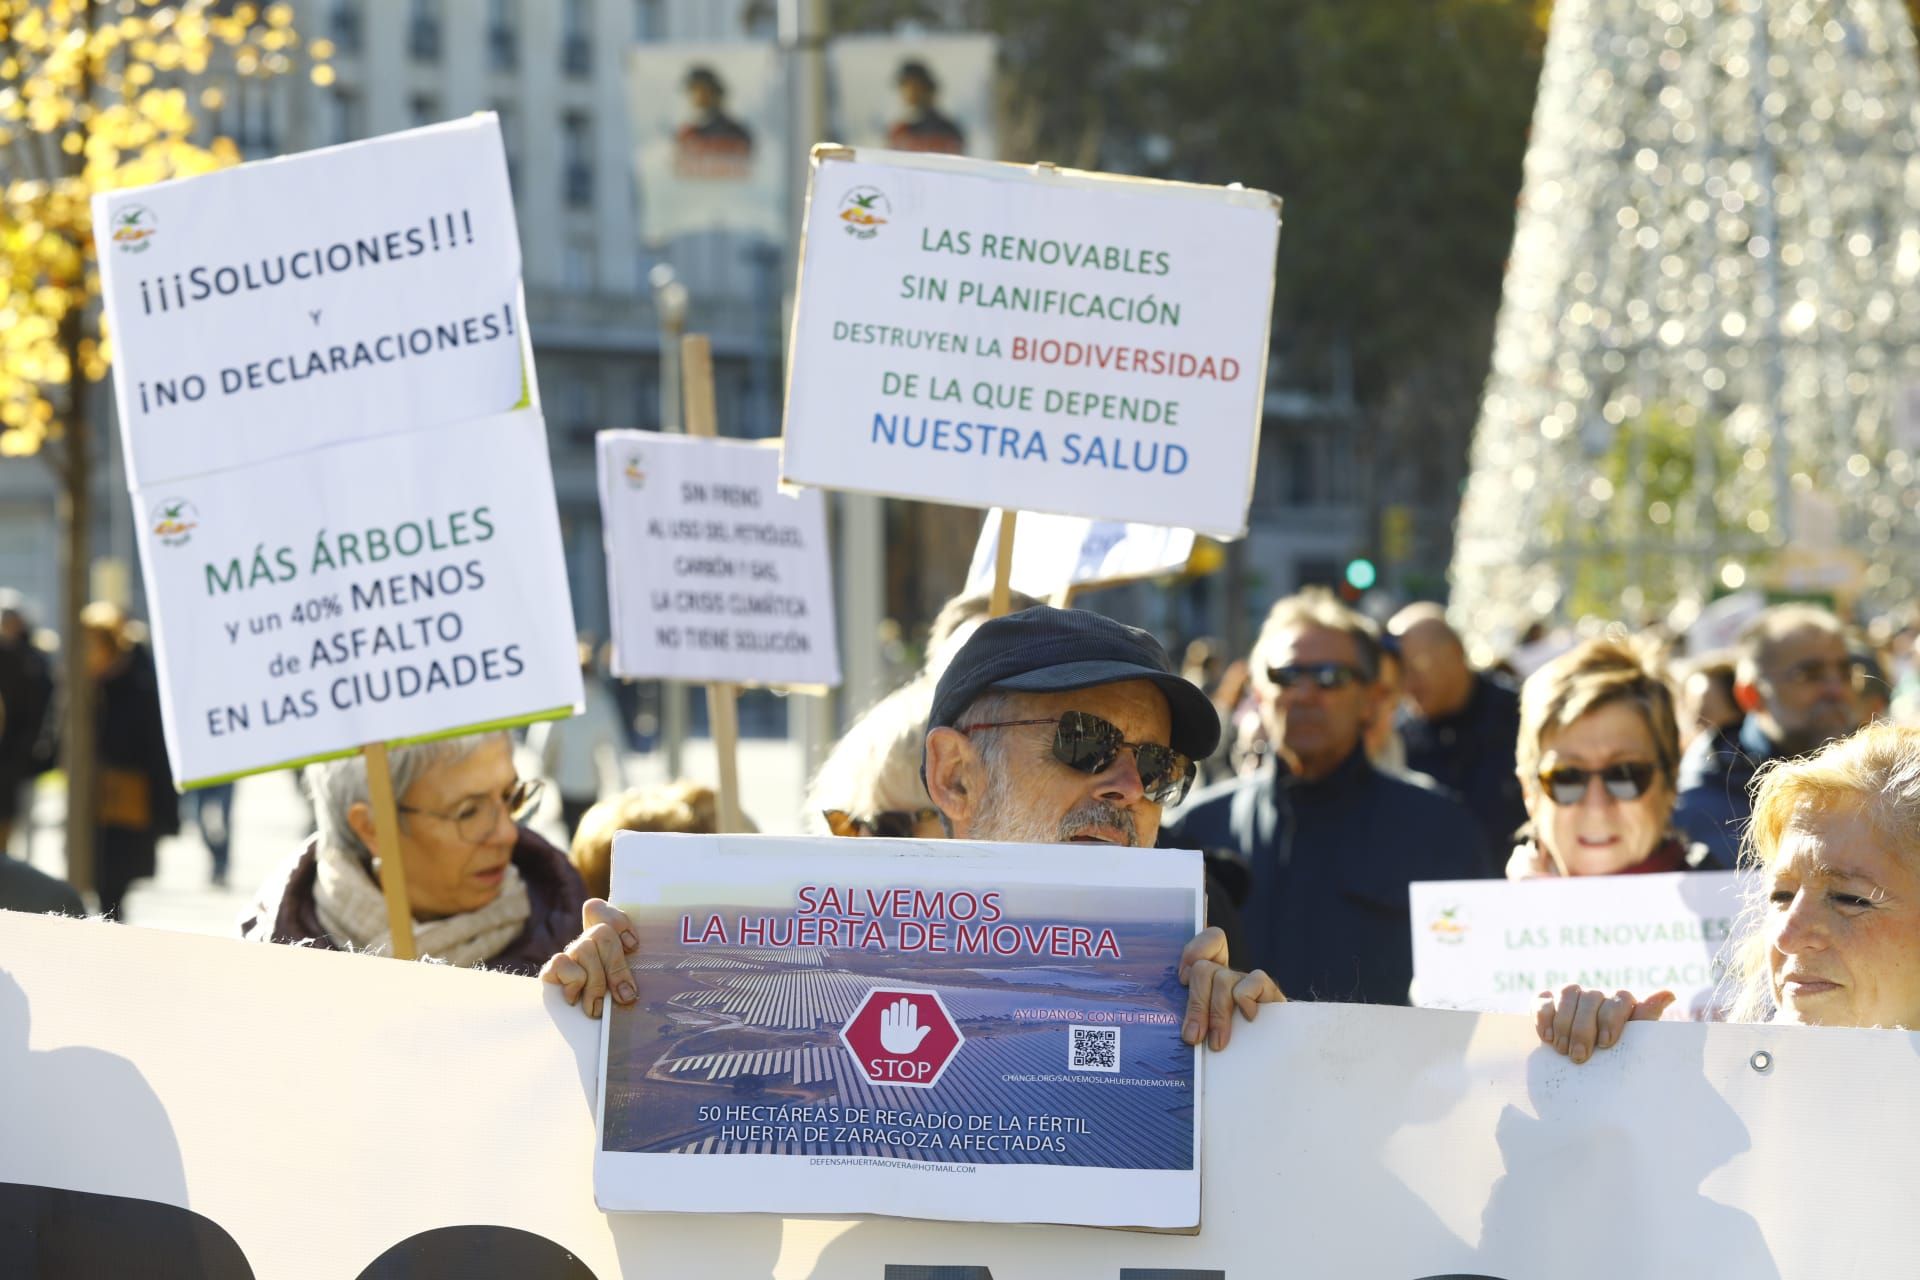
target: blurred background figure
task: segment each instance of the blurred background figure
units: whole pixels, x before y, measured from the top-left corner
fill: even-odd
[[[1405,767],[1429,777],[1459,796],[1476,818],[1489,849],[1506,849],[1527,816],[1513,768],[1519,728],[1519,700],[1512,686],[1470,667],[1463,642],[1446,620],[1442,606],[1424,602],[1407,606],[1392,617],[1387,631],[1398,643],[1404,665],[1404,699],[1396,722],[1405,745]]]
[[[1676,664],[1679,727],[1684,749],[1704,735],[1709,737],[1735,728],[1743,717],[1735,697],[1736,655],[1731,651],[1714,651]]]
[[[623,831],[692,834],[716,834],[716,798],[711,788],[681,781],[656,788],[632,789],[596,804],[586,812],[573,836],[570,858],[590,897],[606,899],[609,893],[614,836]]]
[[[1686,838],[1673,824],[1680,745],[1673,694],[1661,675],[1652,642],[1596,638],[1541,666],[1523,685],[1517,769],[1529,818],[1506,869],[1509,879],[1726,868],[1712,861],[1709,849]]]
[[[150,651],[117,605],[98,600],[81,611],[81,622],[88,677],[95,682],[98,762],[95,810],[96,887],[101,915],[121,920],[126,893],[135,881],[155,875],[158,839],[179,831],[179,806],[165,749],[157,682]]]
[[[229,883],[231,824],[234,784],[223,783],[189,790],[184,798],[210,854],[210,884],[224,889]]]
[[[583,691],[583,711],[578,715],[535,723],[528,732],[527,744],[539,760],[540,775],[552,781],[559,793],[562,825],[570,841],[587,810],[602,796],[621,789],[620,757],[625,738],[621,710],[597,666],[592,638],[582,636],[578,645]]]
[[[28,813],[32,780],[52,766],[56,755],[50,715],[55,687],[50,663],[34,642],[23,599],[16,591],[0,591],[0,857],[8,853],[16,823]]]

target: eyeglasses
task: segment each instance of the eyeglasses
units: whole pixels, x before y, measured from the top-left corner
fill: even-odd
[[[971,724],[958,727],[963,734],[988,729],[1048,724],[1057,726],[1051,750],[1056,760],[1079,773],[1095,776],[1110,767],[1122,749],[1132,749],[1145,798],[1160,806],[1176,805],[1185,797],[1197,771],[1193,761],[1184,754],[1163,744],[1127,742],[1118,727],[1090,713],[1069,711],[1056,720],[1038,719]]]
[[[442,812],[398,805],[399,812],[426,816],[453,823],[460,839],[469,844],[482,844],[495,829],[503,809],[511,822],[518,824],[533,811],[542,792],[542,779],[519,779],[503,795],[466,797],[451,810]]]
[[[1862,664],[1853,659],[1826,660],[1815,658],[1795,664],[1780,674],[1780,683],[1802,687],[1832,682],[1856,688],[1862,684],[1865,673]]]
[[[1288,690],[1309,683],[1324,691],[1331,691],[1355,683],[1364,683],[1369,679],[1364,672],[1352,666],[1336,662],[1293,664],[1267,668],[1267,675],[1270,682],[1282,690]]]
[[[869,816],[856,816],[843,809],[829,809],[821,811],[834,835],[861,835],[885,838],[905,838],[914,836],[921,823],[937,820],[940,816],[939,811],[929,806],[913,810],[880,810]]]
[[[1539,781],[1557,805],[1572,806],[1581,803],[1587,794],[1590,781],[1598,777],[1606,794],[1616,800],[1625,802],[1639,799],[1650,787],[1657,770],[1655,764],[1644,762],[1620,762],[1595,771],[1571,766],[1560,766],[1540,772]]]

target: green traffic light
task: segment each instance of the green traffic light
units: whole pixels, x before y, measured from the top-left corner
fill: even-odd
[[[1345,571],[1346,582],[1356,590],[1364,591],[1372,588],[1377,582],[1377,571],[1375,566],[1369,559],[1358,558],[1349,562]]]

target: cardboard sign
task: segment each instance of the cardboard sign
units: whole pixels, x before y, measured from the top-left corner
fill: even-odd
[[[782,470],[797,483],[939,501],[1184,527],[1225,536],[1244,532],[1262,413],[1279,217],[1277,199],[1263,192],[1170,184],[927,155],[823,148],[815,151],[791,354]]]
[[[743,1276],[861,1280],[940,1273],[1007,1280],[1111,1280],[1131,1276],[1326,1277],[1644,1280],[1908,1275],[1912,1246],[1898,1230],[1830,1230],[1830,1222],[1900,1223],[1920,1179],[1920,1038],[1908,1032],[1735,1025],[1633,1024],[1622,1044],[1577,1067],[1540,1044],[1527,1018],[1349,1005],[1269,1005],[1209,1062],[1202,1122],[1203,1224],[1198,1236],[1040,1226],[682,1214],[603,1214],[592,1202],[598,1029],[545,983],[483,972],[0,912],[0,1240],[36,1243],[41,1280],[144,1274],[193,1239],[209,1276],[339,1280],[362,1276]],[[1633,1229],[1593,1235],[1594,1187],[1619,1189]],[[396,1141],[430,1130],[434,1157],[395,1158]],[[962,1183],[965,1173],[898,1171],[899,1181]],[[1868,1089],[1872,1105],[1835,1105]]]
[[[835,839],[622,835],[617,837],[611,898],[630,914],[641,940],[637,1002],[613,1008],[606,1030],[595,1188],[602,1208],[708,1212],[873,1213],[933,1218],[1179,1228],[1197,1225],[1199,1062],[1180,1036],[1185,997],[1174,976],[1181,950],[1203,924],[1200,857],[1189,852],[885,841],[852,846]]]
[[[375,439],[138,490],[132,495],[152,615],[165,731],[175,774],[186,787],[350,751],[367,742],[404,739],[570,711],[582,698],[577,652],[543,422],[530,408],[473,422]]]
[[[823,496],[817,492],[780,493],[777,454],[772,448],[742,441],[694,438],[646,431],[601,431],[597,437],[598,482],[606,544],[615,674],[628,678],[664,678],[757,685],[786,684],[838,685],[840,674]]]
[[[486,116],[94,197],[95,236],[130,487],[146,487],[340,442],[499,414],[526,401],[526,332],[519,296],[520,251],[497,120]]]
[[[1185,570],[1195,543],[1194,531],[1149,525],[1088,520],[1083,518],[1022,513],[1017,523],[1010,587],[1038,599],[1052,596],[1062,588],[1113,585]],[[1000,510],[989,511],[968,572],[968,591],[985,591],[992,588],[999,540]]]
[[[1740,882],[1735,872],[1681,872],[1677,873],[1500,881],[1416,882],[1410,886],[1416,1003],[1427,1007],[1532,1013],[1539,993],[1574,983],[1611,992],[1622,988],[1642,996],[1664,988],[1676,992],[1679,1009],[1704,1014],[1723,971],[1725,949],[1742,906]]]
[[[680,235],[729,230],[783,243],[789,234],[786,195],[787,97],[780,52],[772,43],[736,42],[718,44],[644,43],[628,52],[627,88],[643,239],[658,244]]]

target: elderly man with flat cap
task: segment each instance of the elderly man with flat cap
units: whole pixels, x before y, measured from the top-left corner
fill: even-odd
[[[1040,843],[1099,843],[1145,847],[1154,845],[1163,808],[1179,803],[1192,783],[1196,760],[1211,754],[1221,733],[1217,713],[1202,691],[1174,673],[1166,652],[1148,633],[1090,612],[1039,606],[984,623],[955,655],[936,687],[925,743],[923,771],[927,789],[952,837],[969,840]],[[1187,944],[1178,970],[1190,993],[1182,1032],[1186,1042],[1225,1048],[1235,1009],[1251,1020],[1260,1005],[1285,998],[1265,973],[1232,970],[1224,931],[1211,926]],[[567,999],[598,1017],[606,996],[625,1004],[636,994],[625,960],[638,941],[625,915],[598,898],[586,904],[583,934],[547,964],[541,978],[562,987]]]

